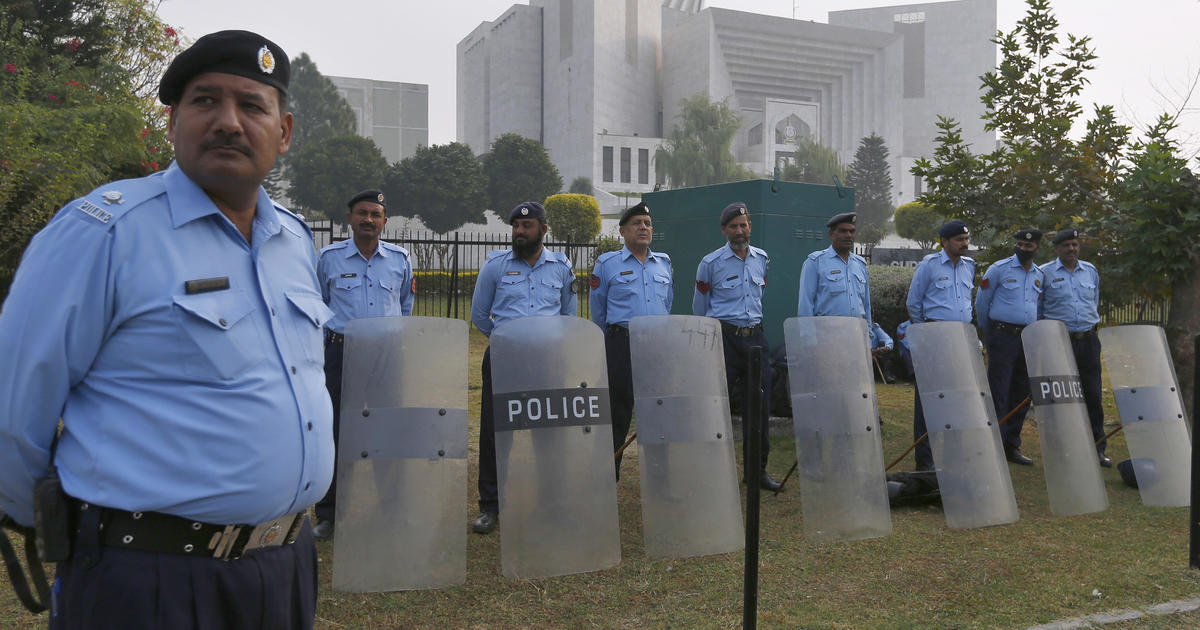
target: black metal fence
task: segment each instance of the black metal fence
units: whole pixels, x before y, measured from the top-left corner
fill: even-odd
[[[1163,299],[1151,300],[1139,297],[1132,297],[1119,303],[1102,300],[1099,307],[1102,324],[1108,325],[1125,324],[1144,324],[1165,326],[1168,320],[1170,303],[1170,299]]]
[[[511,248],[512,244],[510,233],[457,232],[448,234],[406,230],[384,231],[383,240],[406,247],[409,252],[416,280],[413,315],[469,319],[473,292],[478,272],[492,251]],[[577,275],[573,288],[578,299],[578,314],[584,317],[590,316],[588,274],[594,260],[597,243],[575,243],[547,240],[543,243],[547,249],[567,254]],[[324,221],[310,223],[317,248],[350,237],[350,232],[343,226]]]

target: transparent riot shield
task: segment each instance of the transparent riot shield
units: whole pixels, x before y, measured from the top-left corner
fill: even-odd
[[[644,540],[647,555],[654,557],[685,557],[729,552],[744,548],[744,535],[726,383],[721,329],[718,320],[700,316],[658,315],[634,317],[630,322],[630,341],[638,441]]]
[[[863,318],[822,316],[785,319],[784,326],[798,465],[797,480],[800,485],[805,536],[817,541],[842,541],[881,537],[892,533],[874,384],[866,323]]]
[[[1004,456],[998,424],[975,329],[965,322],[928,322],[908,326],[908,335],[947,525],[952,528],[969,528],[1011,523],[1018,520],[1018,513],[1008,467]]]
[[[498,326],[490,337],[499,491],[502,574],[514,578],[535,578],[599,570],[617,565],[621,561],[610,409],[603,335],[592,322],[575,316],[523,317]]]
[[[437,588],[466,582],[466,534],[462,524],[466,516],[467,450],[467,324],[462,320],[425,317],[385,317],[353,320],[346,325],[337,480],[336,526],[334,541],[333,587],[339,591],[364,592]]]
[[[1191,442],[1184,416],[1184,410],[1164,331],[1158,326],[1137,325],[1104,328],[1099,331],[1103,357],[1108,371],[1118,411],[1137,477],[1138,486],[1144,505],[1164,507],[1190,505]]]
[[[1050,508],[1055,515],[1066,516],[1097,512],[1107,509],[1108,503],[1085,403],[1080,378],[1065,325],[1058,320],[1040,320],[1024,328],[1021,334],[1030,383],[1031,397],[1042,447],[1044,469]]]

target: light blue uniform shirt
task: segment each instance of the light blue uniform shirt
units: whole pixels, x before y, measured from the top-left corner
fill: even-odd
[[[530,316],[577,315],[577,301],[572,285],[574,278],[569,259],[562,253],[552,252],[544,248],[533,268],[524,260],[517,257],[512,249],[492,252],[478,275],[473,296],[471,321],[488,337],[494,328],[510,320]]]
[[[917,323],[929,321],[955,321],[970,322],[972,318],[972,298],[971,293],[974,282],[975,260],[965,256],[961,257],[957,264],[953,264],[944,250],[924,257],[917,267],[910,285],[906,306],[911,320]]]
[[[598,258],[594,267],[591,281],[593,286],[589,295],[591,319],[603,329],[610,324],[618,324],[626,327],[633,316],[669,314],[673,300],[673,275],[670,258],[664,253],[649,252],[644,264],[625,246],[620,251],[604,253]]]
[[[1038,307],[1044,284],[1044,274],[1039,267],[1031,262],[1029,271],[1025,270],[1014,255],[991,264],[985,273],[976,296],[975,303],[978,323],[981,330],[988,331],[991,320],[1018,325],[1025,325],[1036,322]]]
[[[156,511],[216,524],[258,523],[308,507],[324,495],[333,472],[331,404],[324,384],[322,326],[333,314],[320,297],[312,235],[301,219],[274,205],[260,187],[250,243],[174,163],[167,171],[144,178],[111,183],[68,205],[30,242],[0,317],[0,489],[0,507],[22,523],[31,524],[33,483],[48,471],[50,445],[60,415],[65,425],[55,458],[65,492],[85,502],[132,511]],[[185,282],[215,278],[204,291],[186,288]]]
[[[1045,275],[1040,317],[1046,319],[1053,319],[1063,321],[1069,332],[1084,332],[1099,324],[1098,306],[1099,298],[1099,273],[1092,264],[1081,260],[1077,261],[1074,271],[1069,271],[1058,258],[1040,267]]]
[[[698,265],[693,302],[693,314],[712,317],[737,326],[746,327],[760,324],[763,316],[762,300],[767,280],[769,259],[765,251],[750,245],[745,260],[737,256],[727,243],[725,246],[705,256]]]
[[[803,264],[799,288],[798,317],[829,316],[859,317],[866,319],[871,348],[891,347],[891,339],[872,320],[867,265],[864,258],[852,252],[846,261],[831,247],[810,253]]]
[[[323,298],[336,314],[325,326],[336,333],[343,333],[347,321],[360,318],[411,315],[413,303],[413,275],[408,252],[402,247],[380,240],[376,250],[369,260],[364,258],[352,238],[327,246],[321,250],[317,270]]]

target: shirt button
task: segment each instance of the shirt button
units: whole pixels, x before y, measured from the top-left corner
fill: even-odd
[[[307,428],[310,432],[313,428],[313,424],[312,422],[308,422],[307,424]]]
[[[294,365],[290,367],[290,369],[292,374],[296,374],[297,372],[297,370],[295,366]]]
[[[276,316],[276,312],[274,308],[272,307],[270,310],[272,316]]]
[[[310,488],[311,484],[311,482],[306,482],[304,489],[307,490]]]
[[[223,327],[227,326],[227,322],[224,318],[220,318],[222,319],[219,319],[219,324]]]

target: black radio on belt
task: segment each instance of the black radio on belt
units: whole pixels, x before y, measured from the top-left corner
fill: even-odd
[[[59,562],[67,560],[70,555],[70,516],[69,503],[58,476],[56,467],[52,465],[49,474],[36,482],[34,496],[35,541],[38,555],[42,562]]]

